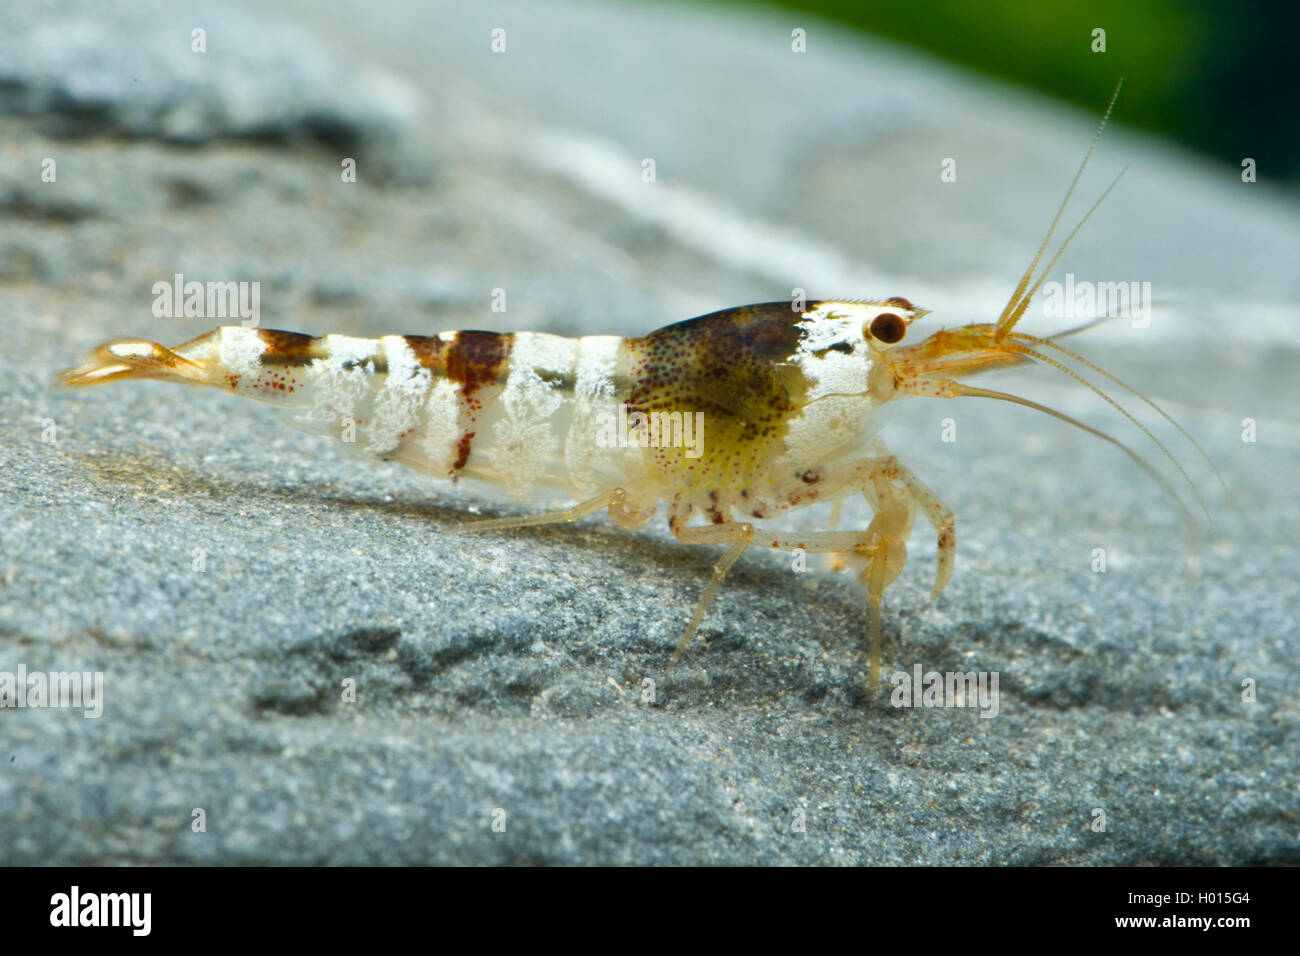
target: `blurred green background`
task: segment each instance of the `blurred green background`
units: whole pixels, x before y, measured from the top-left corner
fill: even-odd
[[[1126,85],[1116,113],[1123,122],[1161,133],[1239,169],[1244,156],[1256,159],[1259,177],[1300,184],[1300,129],[1297,125],[1300,78],[1295,49],[1300,6],[1295,0],[1095,0],[1081,4],[1047,0],[733,0],[738,4],[775,6],[807,12],[928,51],[945,59],[1029,86],[1100,112],[1121,75]],[[1093,29],[1105,29],[1106,53],[1093,53]]]

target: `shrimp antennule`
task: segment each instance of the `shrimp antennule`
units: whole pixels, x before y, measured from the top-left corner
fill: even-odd
[[[1111,114],[1123,85],[1122,77],[1118,83],[1087,152],[1052,220],[1048,230],[1029,265],[1003,310],[997,322],[999,339],[1012,329],[1024,312],[1042,280],[1054,266],[1075,235],[1118,181],[1118,177],[1089,211],[1071,233],[1028,295],[1024,294],[1073,194],[1084,171],[1094,152]]]

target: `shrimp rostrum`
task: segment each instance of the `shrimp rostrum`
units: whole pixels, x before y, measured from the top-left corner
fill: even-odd
[[[666,503],[669,530],[681,542],[723,548],[671,659],[685,652],[729,569],[751,545],[824,554],[856,571],[868,597],[869,689],[877,688],[881,654],[883,594],[902,572],[918,512],[938,540],[933,596],[941,594],[954,571],[954,513],[886,448],[874,429],[880,405],[906,397],[984,397],[1019,403],[1069,421],[1121,447],[1168,490],[1162,478],[1131,450],[1106,434],[1029,400],[959,382],[966,373],[1035,360],[1063,371],[1121,407],[1075,369],[1080,364],[1124,389],[1128,387],[1053,341],[1014,330],[1056,257],[1035,283],[1032,278],[1074,188],[1072,184],[1046,237],[998,321],[941,330],[908,345],[911,327],[929,313],[906,300],[778,302],[733,308],[670,325],[639,338],[460,331],[430,336],[390,335],[371,339],[223,326],[173,348],[137,338],[109,341],[61,379],[73,387],[144,377],[214,387],[295,410],[300,425],[335,434],[364,450],[440,476],[490,483],[517,500],[541,500],[543,492],[579,502],[564,510],[475,521],[462,527],[480,531],[571,522],[604,509],[621,529],[641,527]],[[861,494],[874,515],[864,529],[798,532],[764,530],[756,523],[817,502],[837,502]]]

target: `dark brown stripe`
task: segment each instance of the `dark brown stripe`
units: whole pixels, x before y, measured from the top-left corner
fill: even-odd
[[[436,377],[441,377],[445,371],[445,359],[450,343],[435,336],[404,335],[403,338],[412,351],[420,365],[431,372]]]
[[[450,340],[432,336],[404,336],[405,341],[422,367],[436,377],[448,379],[460,384],[459,437],[456,447],[457,456],[450,471],[454,477],[468,462],[476,432],[475,423],[483,404],[483,397],[477,393],[485,386],[505,384],[509,372],[508,365],[515,338],[513,334],[470,330],[457,332]]]
[[[476,391],[485,384],[504,383],[508,373],[507,365],[514,341],[514,334],[477,331],[460,331],[446,353],[445,373],[448,378],[462,385],[463,394],[467,400],[472,399]]]
[[[457,445],[457,458],[452,467],[452,473],[458,472],[463,469],[467,462],[475,435],[475,432],[467,432],[462,435]]]
[[[319,345],[319,339],[309,335],[293,332],[269,329],[258,329],[257,334],[265,347],[260,359],[262,365],[267,366],[304,364],[323,354],[323,350]]]
[[[467,394],[485,384],[504,384],[508,374],[507,363],[514,344],[514,334],[477,331],[456,332],[453,340],[447,340],[434,336],[403,336],[420,365],[437,377],[445,377],[462,384]]]

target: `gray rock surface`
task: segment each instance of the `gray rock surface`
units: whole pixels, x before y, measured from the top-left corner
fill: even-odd
[[[103,338],[131,334],[182,342],[208,324],[151,316],[152,283],[173,276],[261,281],[264,326],[357,334],[477,327],[636,334],[695,313],[807,291],[813,296],[907,295],[948,325],[996,316],[1083,152],[1096,119],[800,16],[595,4],[272,3],[210,15],[200,4],[59,3],[0,14],[0,131],[6,146],[0,202],[0,669],[104,671],[104,716],[63,709],[0,709],[0,863],[964,863],[1245,864],[1299,862],[1296,514],[1300,213],[1294,198],[1122,129],[1123,101],[1082,191],[1090,202],[1124,161],[1132,168],[1058,268],[1088,280],[1151,280],[1158,306],[1147,329],[1116,321],[1072,342],[1170,408],[1224,471],[1226,494],[1177,434],[1159,425],[1210,502],[1215,522],[1193,568],[1176,509],[1114,449],[1028,410],[972,401],[902,403],[883,437],[958,512],[958,574],[927,610],[934,544],[918,530],[908,571],[886,597],[886,670],[998,671],[1001,710],[897,709],[864,698],[866,606],[842,576],[792,573],[788,555],[754,554],[738,564],[689,656],[670,673],[666,660],[706,575],[710,552],[677,545],[659,523],[629,535],[594,517],[576,528],[464,538],[447,533],[470,511],[502,507],[479,489],[451,488],[287,428],[269,409],[222,395],[145,382],[70,394],[51,379]],[[1101,402],[1047,369],[988,384],[1027,393],[1141,443]],[[343,156],[358,157],[358,183],[339,181]],[[207,28],[207,54],[189,52],[192,27]],[[943,158],[957,158],[958,183],[938,182]],[[808,53],[789,51],[795,26],[808,30]],[[495,287],[508,289],[508,312],[489,310]],[[507,52],[489,51],[492,28],[507,30]],[[640,181],[642,158],[656,159],[656,183]],[[57,182],[41,182],[42,159],[57,160]],[[1108,571],[1092,573],[1094,548],[1107,550]]]

